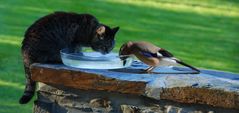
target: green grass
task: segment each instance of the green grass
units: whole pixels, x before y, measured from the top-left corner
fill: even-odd
[[[121,44],[130,40],[140,40],[149,41],[157,45],[167,49],[186,62],[201,68],[214,69],[239,73],[239,48],[239,37],[239,20],[239,3],[235,0],[166,0],[157,1],[157,0],[142,2],[142,1],[98,1],[82,1],[64,0],[60,1],[54,0],[44,0],[40,1],[34,0],[8,0],[0,1],[0,98],[0,113],[27,113],[32,111],[32,102],[26,105],[19,105],[18,100],[22,93],[24,88],[24,75],[20,51],[21,41],[27,27],[40,17],[55,11],[72,11],[80,13],[90,13],[94,15],[103,23],[113,27],[120,26],[120,30],[117,35],[117,43],[114,51],[118,51]]]

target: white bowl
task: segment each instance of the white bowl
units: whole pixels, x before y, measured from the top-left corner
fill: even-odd
[[[89,52],[73,53],[68,50],[68,49],[64,49],[60,51],[61,54],[61,58],[64,64],[71,67],[89,69],[114,69],[125,68],[131,66],[131,65],[133,61],[133,57],[131,56],[118,56],[118,54],[116,53],[111,53],[104,55],[100,53],[96,52]]]

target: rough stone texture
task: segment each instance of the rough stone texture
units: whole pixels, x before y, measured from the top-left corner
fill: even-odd
[[[165,99],[172,100],[180,102],[194,103],[205,104],[205,103],[208,104],[215,106],[222,106],[222,102],[223,103],[223,107],[230,108],[232,107],[239,108],[238,103],[239,101],[237,100],[238,98],[238,94],[231,92],[225,92],[221,90],[208,89],[202,88],[184,87],[180,88],[171,88],[162,90],[161,95],[161,99]],[[179,95],[181,96],[178,96]]]
[[[232,108],[239,109],[239,75],[231,73],[219,72],[207,70],[202,70],[202,73],[198,74],[183,74],[184,72],[188,72],[189,70],[184,68],[178,67],[165,67],[156,69],[154,73],[149,74],[145,73],[142,73],[141,69],[147,68],[144,64],[138,62],[134,62],[132,67],[126,69],[108,70],[100,70],[80,69],[67,67],[63,65],[57,65],[35,64],[31,66],[32,78],[33,80],[45,83],[62,85],[85,90],[93,90],[106,91],[131,94],[140,95],[158,100],[165,99],[171,100],[183,103],[189,103],[204,104],[228,108]],[[171,74],[165,74],[169,71]],[[173,73],[182,73],[180,74],[172,74]]]
[[[37,97],[37,101],[35,101],[35,113],[93,113],[150,113],[207,113],[211,112],[220,113],[237,113],[239,110],[221,108],[204,105],[194,104],[185,104],[164,100],[155,100],[147,98],[143,96],[140,96],[128,94],[122,94],[114,92],[110,92],[91,90],[83,90],[75,89],[67,87],[55,85],[47,85],[40,82]]]
[[[81,89],[87,89],[85,90],[91,89],[102,90],[111,91],[115,91],[123,93],[140,94],[144,93],[144,89],[146,84],[145,82],[138,81],[132,82],[124,80],[118,80],[114,78],[105,77],[99,74],[94,73],[90,73],[78,71],[74,71],[69,69],[63,69],[66,68],[62,65],[34,65],[36,66],[32,66],[31,71],[32,75],[32,79],[36,81],[53,84],[57,84],[71,87]]]

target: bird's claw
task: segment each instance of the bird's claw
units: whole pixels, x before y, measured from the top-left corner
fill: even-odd
[[[142,74],[149,74],[154,73],[150,70],[146,69],[140,69]]]

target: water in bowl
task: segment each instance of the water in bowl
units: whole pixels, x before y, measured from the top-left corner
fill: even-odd
[[[71,67],[81,68],[88,69],[114,69],[125,68],[131,66],[133,60],[132,56],[127,56],[127,58],[123,59],[120,58],[117,53],[111,53],[104,55],[100,54],[102,53],[94,52],[90,52],[74,53],[70,53],[67,49],[63,49],[62,51],[61,49],[61,57],[64,64]]]

